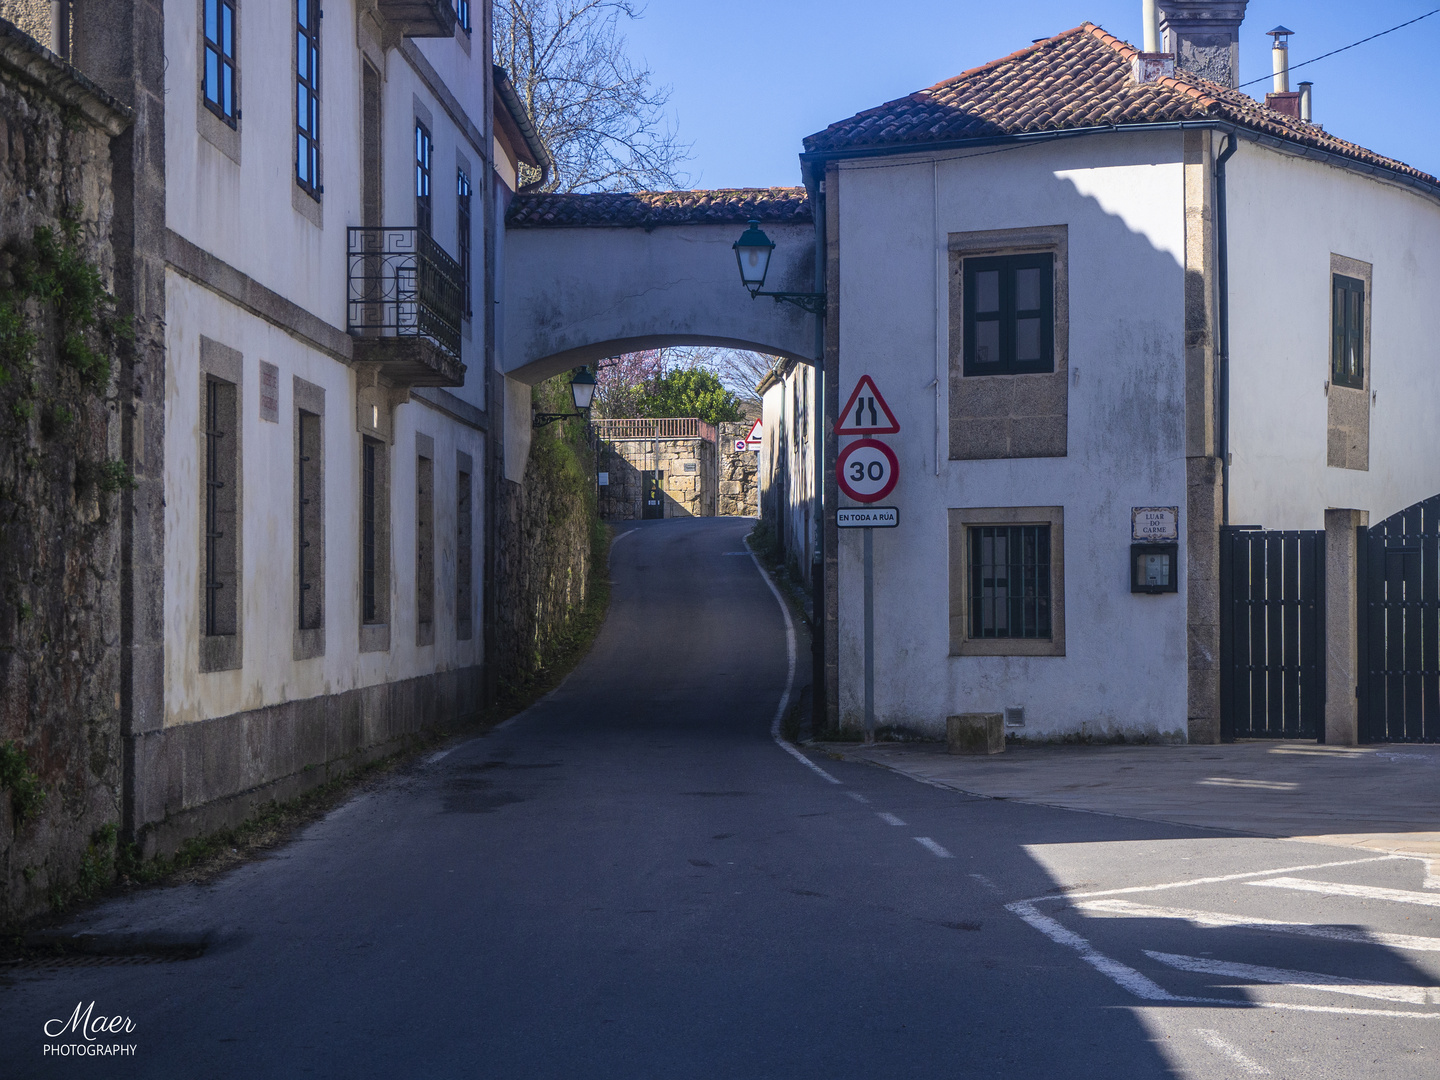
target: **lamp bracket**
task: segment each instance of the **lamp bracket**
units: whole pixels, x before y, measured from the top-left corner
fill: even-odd
[[[586,414],[582,412],[573,412],[575,413],[555,414],[536,413],[532,417],[532,429],[538,429],[544,427],[553,422],[573,418],[584,418]]]
[[[768,292],[757,290],[751,291],[752,299],[764,296],[773,298],[777,303],[786,302],[801,308],[811,314],[823,317],[826,313],[826,294],[822,293],[787,292]]]

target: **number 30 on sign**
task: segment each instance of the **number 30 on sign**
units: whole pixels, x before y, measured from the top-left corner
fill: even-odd
[[[838,457],[836,469],[839,487],[847,495],[858,502],[872,503],[884,498],[892,491],[898,479],[898,461],[889,446],[875,439],[861,439],[844,448]]]

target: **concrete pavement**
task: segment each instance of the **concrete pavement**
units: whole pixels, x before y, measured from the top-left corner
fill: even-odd
[[[953,755],[936,743],[815,744],[816,748],[839,759],[880,765],[924,782],[984,797],[1251,834],[1440,858],[1440,745],[1384,745],[1368,747],[1333,747],[1298,741],[1248,741],[1212,746],[1045,746],[1009,745],[1003,754],[988,756]]]

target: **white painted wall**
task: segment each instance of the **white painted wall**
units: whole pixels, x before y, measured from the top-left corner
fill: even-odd
[[[839,394],[842,404],[862,374],[871,374],[901,422],[902,432],[888,439],[901,462],[901,480],[887,502],[901,507],[901,526],[875,535],[877,721],[939,733],[948,714],[1024,705],[1029,736],[1119,732],[1184,739],[1186,728],[1186,620],[1183,571],[1179,595],[1147,596],[1129,593],[1130,507],[1185,504],[1183,306],[1183,189],[1181,136],[1177,134],[1090,137],[974,156],[861,162],[842,166],[839,178]],[[948,461],[948,292],[947,233],[1055,225],[1069,226],[1069,454],[1062,459]],[[949,657],[948,507],[1064,506],[1066,657]],[[840,710],[843,724],[859,725],[863,714],[861,533],[847,530],[838,547]]]
[[[167,274],[165,664],[167,725],[481,663],[485,435],[415,401],[396,408],[391,456],[391,645],[388,652],[359,654],[359,508],[361,444],[355,421],[355,377],[349,367],[172,271]],[[292,207],[294,163],[294,3],[243,3],[239,12],[240,165],[197,134],[199,0],[179,0],[166,6],[166,116],[167,220],[169,228],[340,330],[346,327],[347,226],[360,224],[360,64],[354,4],[328,4],[322,27],[321,100],[323,207],[320,227]],[[203,334],[243,353],[243,668],[201,675],[198,670],[201,479],[198,349]],[[397,225],[414,224],[414,101],[419,97],[432,118],[434,235],[451,255],[458,255],[456,179],[457,151],[471,165],[475,320],[462,345],[468,385],[450,391],[480,408],[485,406],[484,190],[491,171],[487,134],[473,146],[399,50],[384,55],[385,221]],[[326,650],[322,658],[292,660],[294,618],[294,488],[292,379],[296,375],[325,388]],[[415,645],[415,467],[417,430],[435,439],[436,574],[435,645]],[[419,48],[446,80],[476,128],[484,132],[484,97],[490,85],[490,62],[477,34],[469,54],[457,40],[422,42]],[[472,639],[456,640],[456,451],[473,457]],[[258,363],[262,358],[280,368],[280,424],[262,422],[258,412]]]
[[[759,464],[760,506],[762,515],[769,517],[772,509],[779,520],[770,519],[780,532],[787,560],[793,557],[807,586],[810,580],[814,541],[813,525],[815,422],[816,412],[814,398],[816,381],[811,365],[796,364],[785,375],[766,389],[762,399],[762,441]]]
[[[1425,450],[1425,437],[1440,425],[1440,312],[1434,300],[1440,284],[1440,200],[1350,171],[1302,159],[1244,141],[1228,165],[1231,323],[1231,521],[1277,529],[1321,529],[1326,507],[1369,509],[1373,523],[1440,491],[1440,457]],[[1374,399],[1371,411],[1369,471],[1326,467],[1327,406],[1325,385],[1330,373],[1330,257],[1333,253],[1373,264],[1370,376]]]

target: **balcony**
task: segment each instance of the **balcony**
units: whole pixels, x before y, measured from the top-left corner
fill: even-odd
[[[414,227],[351,227],[348,232],[348,299],[347,330],[354,339],[354,358],[357,363],[377,365],[379,374],[395,387],[463,385],[466,367],[460,362],[463,283],[461,268],[429,235]]]
[[[376,0],[375,8],[386,23],[405,37],[428,38],[447,38],[453,36],[456,25],[456,14],[454,8],[454,0]]]

